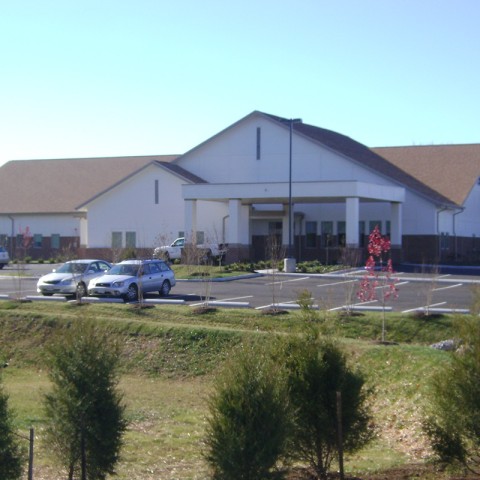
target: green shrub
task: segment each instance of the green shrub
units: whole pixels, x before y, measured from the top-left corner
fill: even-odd
[[[213,471],[213,480],[262,480],[282,478],[285,474],[278,466],[279,459],[285,454],[291,423],[290,411],[286,387],[278,365],[264,350],[250,346],[243,347],[231,358],[221,376],[217,378],[214,390],[209,402],[210,416],[208,422],[206,441],[207,450],[206,459]]]
[[[3,388],[0,377],[0,478],[3,480],[16,480],[22,478],[22,468],[24,461],[24,453],[21,447],[19,439],[14,429],[13,422],[13,415],[8,406],[8,397]]]
[[[476,475],[480,475],[480,326],[477,318],[462,318],[457,320],[456,325],[458,336],[462,345],[458,351],[451,354],[451,361],[434,375],[431,385],[431,396],[424,428],[431,441],[432,447],[441,462],[450,465],[461,465],[472,471]]]
[[[45,411],[48,422],[46,429],[46,441],[57,457],[59,462],[69,474],[69,478],[80,478],[80,473],[91,480],[103,480],[114,471],[122,444],[122,437],[127,426],[121,394],[117,388],[119,378],[120,346],[111,336],[108,331],[89,321],[78,318],[74,324],[56,337],[48,349],[49,377],[52,383],[52,391],[46,394],[44,399]],[[84,466],[82,458],[87,459]]]
[[[283,354],[286,365],[291,404],[295,415],[295,427],[291,445],[291,453],[293,458],[308,464],[320,479],[327,479],[333,460],[339,459],[338,432],[337,392],[341,393],[342,407],[343,452],[350,453],[357,451],[373,439],[374,431],[371,422],[372,418],[367,403],[370,391],[365,388],[365,380],[360,372],[352,370],[347,364],[346,356],[333,341],[323,339],[311,332],[303,338],[291,338],[287,340]]]

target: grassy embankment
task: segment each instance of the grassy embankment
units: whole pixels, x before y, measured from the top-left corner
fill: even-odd
[[[20,433],[27,435],[31,425],[36,430],[35,479],[55,480],[62,478],[42,442],[44,419],[41,403],[42,394],[49,388],[43,355],[44,347],[50,338],[69,322],[92,318],[108,327],[124,344],[122,380],[120,386],[124,393],[130,424],[117,477],[121,480],[176,479],[207,479],[207,470],[202,458],[202,441],[205,424],[206,402],[213,374],[234,346],[249,336],[268,343],[272,335],[302,332],[303,322],[300,312],[290,312],[285,315],[271,316],[252,310],[220,310],[200,316],[187,306],[158,306],[146,309],[135,309],[130,306],[113,304],[76,306],[71,304],[0,302],[0,362],[8,361],[9,365],[3,372],[3,382],[10,396],[10,405],[17,413],[17,423]],[[388,339],[399,344],[386,346],[373,342],[381,336],[381,317],[373,313],[351,318],[320,312],[319,316],[329,332],[339,338],[349,353],[352,362],[365,370],[376,392],[373,406],[379,431],[378,441],[355,457],[346,459],[346,470],[359,475],[403,464],[424,462],[429,455],[420,427],[427,380],[437,366],[447,359],[448,354],[427,347],[431,343],[452,337],[452,317],[423,319],[395,314],[388,314]]]

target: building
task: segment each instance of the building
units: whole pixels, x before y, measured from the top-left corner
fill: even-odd
[[[383,234],[390,235],[393,254],[397,260],[416,262],[460,261],[471,262],[480,260],[478,237],[480,233],[480,145],[460,145],[369,148],[344,135],[300,122],[254,111],[183,155],[52,160],[12,161],[0,168],[0,240],[13,250],[21,246],[22,230],[28,226],[34,238],[29,255],[47,258],[60,248],[75,248],[81,256],[101,255],[111,259],[113,250],[131,247],[149,250],[157,245],[168,243],[178,236],[228,244],[228,261],[265,258],[267,239],[275,236],[298,261],[317,259],[327,263],[337,262],[345,252],[356,252],[361,256],[371,230],[378,224]]]

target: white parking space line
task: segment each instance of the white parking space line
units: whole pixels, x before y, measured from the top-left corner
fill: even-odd
[[[248,296],[234,297],[222,299],[221,301],[234,301],[242,299],[251,298],[255,297],[252,295],[250,295]]]
[[[342,272],[337,275],[341,276],[339,275],[349,276],[358,275],[362,275],[366,273],[366,270],[364,269],[359,269],[361,270],[357,270],[348,272]],[[335,272],[334,273],[335,275]]]
[[[286,280],[282,280],[266,283],[264,284],[267,285],[278,285],[286,283],[293,282],[302,281],[310,279],[310,277],[301,277],[299,278],[292,279]]]
[[[420,310],[428,309],[431,308],[446,304],[448,302],[442,302],[434,304],[433,304],[421,307],[419,307],[402,311],[402,313],[408,313]]]
[[[395,287],[403,285],[410,283],[409,281],[405,281],[403,282],[395,283],[393,284]],[[390,286],[390,284],[383,284],[385,285],[380,285],[374,288],[378,289],[385,288],[389,288]]]
[[[273,307],[274,306],[289,305],[297,304],[298,305],[297,301],[293,300],[292,301],[288,301],[282,302],[279,304],[270,304],[257,307],[255,307],[256,310],[260,310]]]
[[[456,285],[445,286],[447,287],[442,287],[434,289],[433,288],[433,292],[444,290],[448,289],[455,288],[463,286],[463,284],[454,284]]]
[[[325,284],[321,284],[317,285],[317,287],[321,287],[332,286],[341,285],[350,283],[354,283],[358,281],[354,279],[355,280],[348,280],[337,282]]]

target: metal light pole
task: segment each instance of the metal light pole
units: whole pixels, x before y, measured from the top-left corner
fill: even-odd
[[[292,148],[293,126],[294,123],[300,123],[303,121],[299,118],[287,120],[289,124],[289,200],[288,204],[289,212],[289,231],[288,238],[289,236],[288,253],[288,258],[293,258],[292,233],[293,224],[293,220],[292,189]]]

